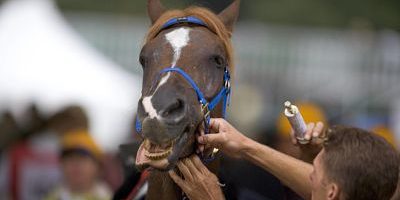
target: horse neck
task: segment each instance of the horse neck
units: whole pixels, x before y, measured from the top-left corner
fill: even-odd
[[[181,194],[179,194],[179,189],[169,176],[168,173],[169,172],[165,172],[154,170],[150,172],[149,181],[149,186],[148,191],[146,196],[146,200],[157,200],[161,199],[170,200],[177,200],[181,199]]]

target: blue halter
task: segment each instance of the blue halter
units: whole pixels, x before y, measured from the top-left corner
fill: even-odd
[[[205,125],[205,134],[209,133],[210,119],[210,112],[223,100],[223,105],[222,103],[223,108],[222,113],[224,119],[226,116],[226,110],[229,105],[230,97],[230,76],[229,72],[227,68],[225,68],[224,73],[224,82],[223,86],[216,96],[210,101],[207,101],[200,89],[191,77],[184,71],[178,67],[170,67],[164,69],[160,71],[160,75],[169,72],[175,72],[179,74],[184,78],[185,78],[195,91],[197,95],[199,103],[201,104],[201,108],[203,113]],[[137,117],[136,122],[136,131],[141,134],[142,126],[140,120]]]
[[[165,29],[177,24],[185,23],[198,25],[207,27],[207,25],[200,19],[196,17],[192,16],[189,16],[185,17],[173,18],[167,21],[161,28],[161,30]]]
[[[162,74],[168,72],[175,72],[179,74],[183,77],[185,78],[195,91],[197,95],[199,103],[201,104],[201,107],[204,118],[205,126],[205,134],[209,133],[210,119],[210,113],[217,105],[222,99],[223,103],[223,105],[222,103],[223,108],[222,112],[224,119],[226,115],[226,109],[229,103],[230,91],[230,76],[229,72],[227,68],[225,68],[224,73],[224,82],[223,86],[216,96],[209,102],[205,98],[203,94],[200,89],[190,76],[184,71],[180,68],[176,67],[169,67],[171,68],[166,68],[162,70],[161,70],[160,74]]]
[[[222,110],[223,118],[227,117],[226,116],[226,110],[229,105],[230,99],[231,88],[230,81],[230,74],[227,68],[224,69],[223,85],[221,89],[215,97],[210,101],[206,99],[200,89],[191,77],[190,75],[185,72],[185,71],[178,67],[172,66],[173,67],[166,68],[160,71],[160,76],[165,73],[170,73],[174,72],[180,74],[191,86],[195,91],[197,95],[198,100],[201,105],[202,112],[204,119],[205,134],[209,134],[210,120],[211,116],[210,115],[211,111],[214,110],[217,105],[222,101]],[[185,23],[198,25],[203,26],[207,26],[202,20],[196,17],[192,16],[185,17],[175,18],[169,20],[162,26],[161,30],[165,29],[177,24]],[[137,133],[141,133],[142,129],[142,125],[138,117],[136,119],[135,125]],[[207,162],[213,159],[213,157],[209,158],[203,158],[203,161]]]

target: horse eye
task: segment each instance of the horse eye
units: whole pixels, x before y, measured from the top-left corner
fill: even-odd
[[[145,60],[144,56],[140,56],[139,59],[139,61],[143,68],[144,66],[145,68],[146,62],[146,58]]]
[[[222,57],[218,55],[217,55],[213,57],[213,61],[216,63],[217,67],[223,67],[225,64],[225,59]]]

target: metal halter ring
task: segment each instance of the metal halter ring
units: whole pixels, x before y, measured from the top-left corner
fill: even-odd
[[[209,117],[210,116],[210,112],[209,107],[208,108],[209,103],[203,104],[202,102],[201,110],[203,114],[205,119]]]

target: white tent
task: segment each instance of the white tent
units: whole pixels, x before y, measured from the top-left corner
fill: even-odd
[[[137,100],[140,93],[140,78],[126,72],[118,66],[98,53],[83,41],[69,26],[57,9],[52,0],[8,0],[1,5],[0,12],[0,111],[7,108],[18,116],[27,106],[31,102],[35,102],[41,110],[47,113],[53,112],[65,105],[77,103],[83,106],[88,112],[91,122],[92,133],[101,146],[107,150],[115,150],[128,133],[130,124],[136,109]]]

